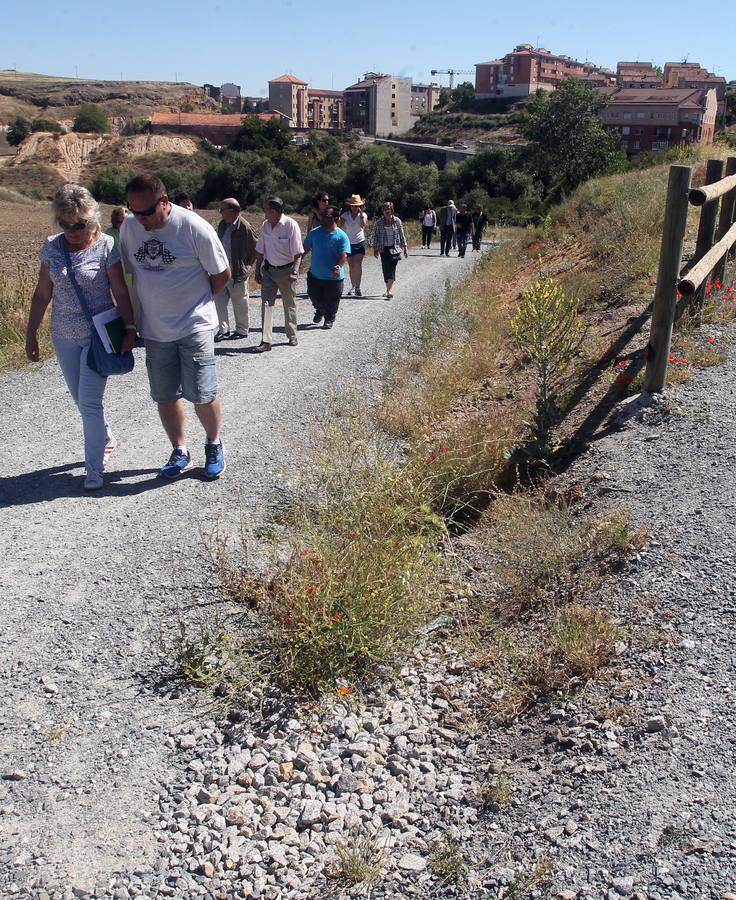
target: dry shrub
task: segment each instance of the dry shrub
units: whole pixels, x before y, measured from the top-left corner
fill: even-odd
[[[577,604],[571,604],[560,611],[552,628],[552,650],[559,655],[559,674],[561,679],[581,678],[586,679],[594,677],[602,667],[609,663],[615,654],[615,642],[620,632],[599,609]]]
[[[316,692],[344,683],[352,684],[399,660],[426,622],[434,601],[434,585],[441,563],[439,544],[445,533],[444,520],[434,511],[429,482],[418,482],[410,467],[396,464],[395,447],[376,433],[364,411],[348,401],[341,414],[329,413],[321,421],[320,434],[314,443],[308,480],[296,492],[299,497],[286,515],[293,539],[292,555],[268,584],[261,606],[269,643],[275,653],[273,668],[276,677]]]
[[[538,492],[525,493],[517,492],[511,495],[497,494],[483,518],[481,537],[491,556],[493,571],[503,591],[523,607],[534,603],[542,590],[561,574],[570,570],[583,558],[586,546],[584,529],[576,523],[569,507],[563,503],[550,503]]]

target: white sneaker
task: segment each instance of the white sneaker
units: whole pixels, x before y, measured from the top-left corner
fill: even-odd
[[[355,295],[355,290],[356,289],[352,288],[347,292],[347,297],[354,297]]]
[[[103,466],[103,470],[105,469],[109,456],[114,452],[117,446],[117,440],[112,436],[104,448]]]
[[[98,490],[103,487],[104,481],[101,474],[90,470],[86,475],[84,482],[84,489],[89,491]]]

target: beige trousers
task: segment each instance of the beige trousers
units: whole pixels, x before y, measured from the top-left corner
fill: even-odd
[[[297,337],[297,316],[295,294],[296,283],[289,280],[289,275],[293,266],[282,268],[262,268],[262,282],[261,286],[262,308],[262,342],[272,344],[273,318],[273,308],[275,304],[276,294],[280,289],[283,304],[286,335],[289,339]]]
[[[248,305],[249,293],[247,280],[240,282],[234,282],[231,278],[225,286],[215,297],[218,320],[218,328],[220,332],[226,333],[230,331],[228,311],[228,303],[232,303],[235,320],[235,331],[247,336],[249,329],[249,316]]]

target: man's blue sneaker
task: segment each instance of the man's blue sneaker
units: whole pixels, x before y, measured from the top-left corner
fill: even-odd
[[[226,467],[222,443],[212,444],[205,444],[205,458],[204,477],[208,480],[213,480],[219,478],[224,471]]]
[[[173,480],[177,478],[191,466],[191,458],[190,453],[179,448],[174,448],[168,461],[159,471],[159,477]]]

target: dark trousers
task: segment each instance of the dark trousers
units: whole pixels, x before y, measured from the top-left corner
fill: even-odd
[[[396,277],[396,269],[399,257],[394,257],[390,251],[392,248],[384,247],[381,253],[381,261],[383,276],[385,282],[394,281]]]
[[[433,234],[434,230],[432,226],[428,226],[422,225],[422,244],[429,248]]]
[[[469,231],[457,231],[456,233],[458,253],[460,257],[464,257],[466,250],[469,235]]]
[[[307,291],[316,312],[322,315],[327,323],[335,320],[343,290],[344,280],[328,280],[316,278],[309,272],[307,278]]]
[[[484,228],[476,228],[473,237],[473,249],[479,252],[483,234]]]
[[[452,242],[454,235],[454,229],[452,225],[448,227],[444,227],[441,232],[441,254],[448,254],[452,246]]]

